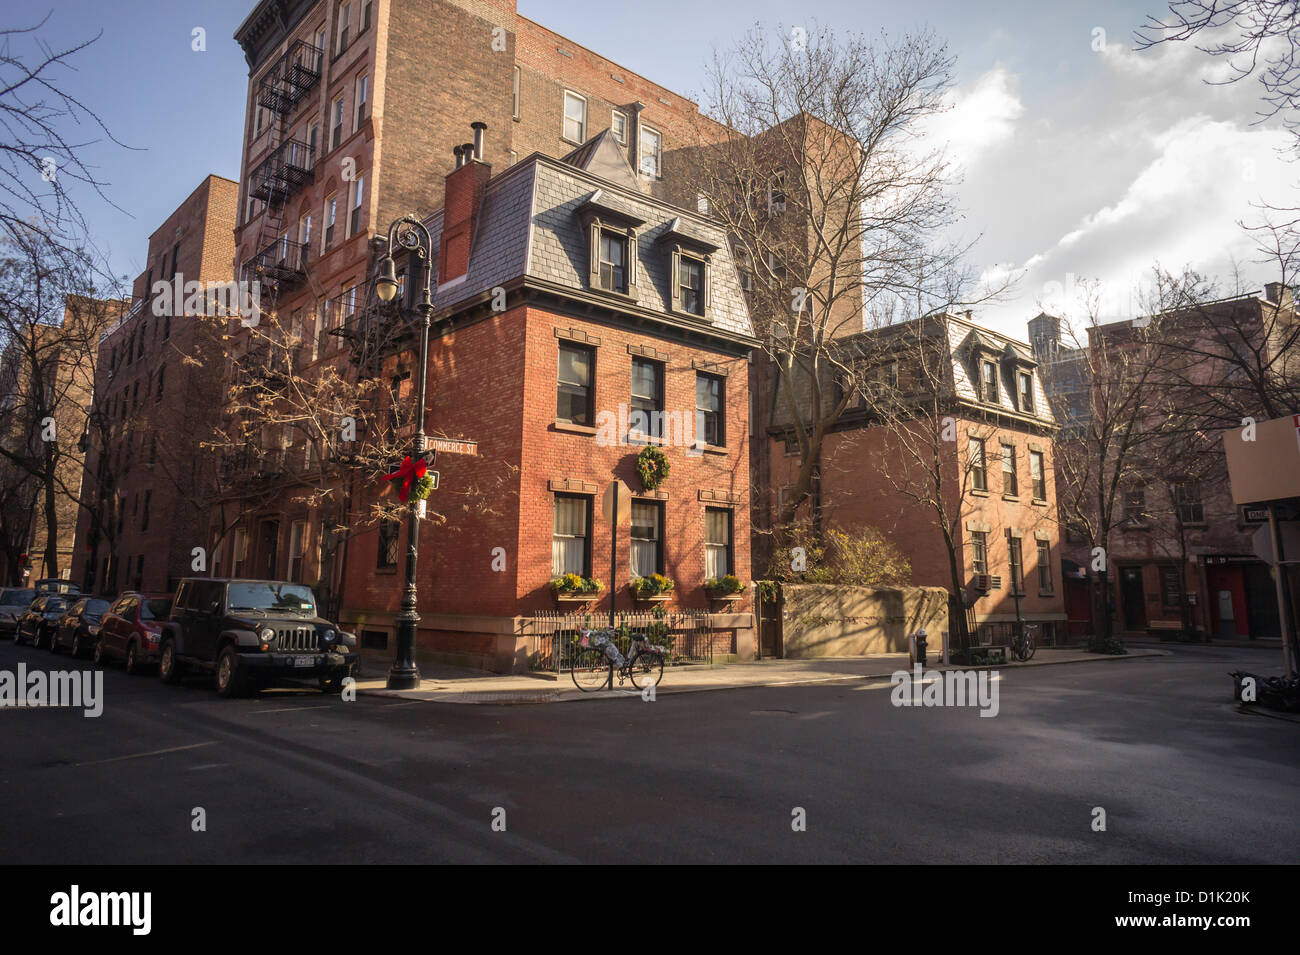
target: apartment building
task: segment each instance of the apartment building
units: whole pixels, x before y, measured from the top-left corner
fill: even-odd
[[[1098,388],[1113,364],[1132,354],[1153,366],[1137,415],[1140,435],[1130,461],[1123,464],[1124,476],[1109,549],[1111,592],[1104,598],[1119,634],[1137,637],[1176,632],[1190,626],[1195,634],[1212,637],[1277,637],[1280,632],[1272,570],[1256,556],[1253,539],[1267,517],[1232,504],[1222,444],[1213,439],[1173,457],[1161,447],[1158,430],[1162,422],[1185,416],[1189,433],[1237,435],[1247,415],[1265,419],[1293,409],[1300,382],[1294,369],[1296,326],[1291,290],[1273,284],[1264,290],[1178,308],[1160,315],[1091,326],[1086,354],[1089,388]],[[1064,554],[1071,581],[1070,615],[1073,630],[1090,629],[1095,606],[1087,594],[1097,583],[1091,543],[1079,529],[1066,527]],[[1061,453],[1097,455],[1082,436],[1061,445]],[[1048,379],[1049,395],[1061,384]]]
[[[87,426],[86,501],[78,522],[73,578],[86,592],[113,594],[124,588],[169,593],[179,578],[194,572],[194,548],[206,546],[206,510],[215,493],[213,457],[202,446],[214,433],[222,401],[222,321],[215,319],[216,288],[232,281],[238,183],[213,175],[207,177],[149,237],[146,268],[134,281],[131,307],[99,341],[93,405]],[[190,297],[195,287],[204,289],[202,315]]]
[[[977,324],[967,315],[937,314],[848,336],[840,341],[841,358],[859,365],[865,386],[824,441],[813,497],[799,514],[845,530],[865,524],[875,527],[900,548],[912,565],[912,584],[953,589],[949,552],[939,514],[923,498],[943,499],[964,600],[981,642],[1008,637],[1016,619],[1041,625],[1041,639],[1053,642],[1065,617],[1059,569],[1060,544],[1053,473],[1054,417],[1043,388],[1039,366],[1028,345]],[[765,505],[773,515],[799,474],[800,452],[784,402],[772,402],[764,429],[774,491]],[[795,382],[795,391],[807,401],[808,384]],[[935,481],[927,462],[938,460],[940,479]],[[836,387],[828,378],[824,395]]]

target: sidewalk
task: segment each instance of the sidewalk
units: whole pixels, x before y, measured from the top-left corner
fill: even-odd
[[[363,675],[356,685],[360,694],[434,703],[490,704],[546,703],[609,698],[632,698],[640,695],[630,684],[623,689],[586,694],[575,687],[568,674],[500,675],[448,666],[421,666],[423,681],[420,689],[393,691],[386,689],[384,675]],[[887,679],[896,671],[910,668],[907,653],[863,657],[762,661],[713,665],[688,665],[666,668],[656,694],[668,694],[752,687],[784,686]],[[1039,649],[1031,661],[994,667],[1007,670],[1057,664],[1122,660],[1165,655],[1170,651],[1155,649],[1133,649],[1125,656],[1094,654],[1078,649]],[[932,655],[926,670],[954,669],[937,664]]]

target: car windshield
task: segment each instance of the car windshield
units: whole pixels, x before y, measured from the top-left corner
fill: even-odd
[[[313,593],[309,587],[292,583],[254,582],[229,583],[228,590],[228,606],[231,611],[250,610],[277,612],[314,614],[315,606]]]
[[[7,606],[27,606],[36,598],[36,591],[29,589],[5,589],[0,594],[0,605]]]
[[[50,598],[46,603],[44,608],[46,612],[57,611],[65,611],[68,607],[67,601],[61,598]]]
[[[140,616],[142,620],[150,620],[165,619],[170,613],[172,601],[166,598],[150,598],[142,601]]]
[[[108,601],[97,599],[91,599],[84,602],[83,612],[90,615],[101,615],[107,611],[109,606]]]

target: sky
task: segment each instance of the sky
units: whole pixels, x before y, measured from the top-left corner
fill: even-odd
[[[518,0],[518,12],[669,88],[698,98],[708,58],[738,32],[757,22],[787,35],[795,27],[817,23],[843,30],[894,36],[929,27],[945,40],[956,61],[950,108],[926,130],[932,142],[945,144],[961,179],[952,188],[964,215],[950,237],[972,244],[968,264],[988,280],[1015,279],[1007,295],[976,307],[976,320],[1023,339],[1026,321],[1044,309],[1081,324],[1083,283],[1100,282],[1102,319],[1129,318],[1139,310],[1141,289],[1155,264],[1174,270],[1189,265],[1218,279],[1226,293],[1240,280],[1257,289],[1270,277],[1241,222],[1258,222],[1260,201],[1292,205],[1298,170],[1279,151],[1288,141],[1277,122],[1257,124],[1258,88],[1253,82],[1211,86],[1225,65],[1184,44],[1134,52],[1133,30],[1165,7],[1161,1],[1034,2],[775,0],[659,0],[653,18],[597,0]],[[76,195],[97,245],[128,281],[144,269],[148,235],[210,173],[237,178],[247,67],[232,32],[252,8],[252,0],[61,0],[51,8],[32,6],[0,17],[5,26],[28,26],[51,14],[40,35],[54,47],[100,36],[59,79],[101,117],[120,146],[89,125],[79,132],[111,203],[92,195]],[[202,29],[204,50],[195,50],[194,30]]]

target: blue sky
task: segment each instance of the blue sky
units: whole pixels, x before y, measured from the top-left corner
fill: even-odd
[[[1164,9],[1159,1],[1082,3],[917,1],[906,4],[841,0],[684,2],[661,0],[655,17],[619,13],[604,0],[519,0],[519,12],[668,87],[693,96],[711,51],[753,22],[786,28],[815,21],[846,29],[895,34],[928,25],[946,40],[957,61],[952,111],[934,129],[964,170],[956,194],[967,215],[957,231],[962,238],[977,240],[971,263],[989,276],[1016,275],[1020,282],[1006,301],[980,310],[987,322],[1023,337],[1023,322],[1042,306],[1075,315],[1081,310],[1067,295],[1072,281],[1096,278],[1106,283],[1108,307],[1120,318],[1143,271],[1156,261],[1168,266],[1194,265],[1226,277],[1234,260],[1246,266],[1246,280],[1263,279],[1235,222],[1252,215],[1251,202],[1266,197],[1288,202],[1295,171],[1274,154],[1284,140],[1274,126],[1253,126],[1256,90],[1252,86],[1207,87],[1217,63],[1182,46],[1139,55],[1126,47],[1146,14]],[[100,114],[127,150],[103,141],[88,151],[118,211],[94,196],[78,196],[97,243],[109,256],[115,273],[132,278],[143,269],[148,235],[208,173],[237,177],[247,68],[232,35],[253,0],[60,0],[42,34],[51,44],[70,43],[104,31],[100,40],[76,58],[64,84]],[[4,16],[9,26],[31,25],[46,9],[38,7]],[[206,52],[190,49],[195,27],[206,30]],[[1105,30],[1105,49],[1097,49],[1097,29]]]

